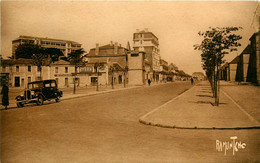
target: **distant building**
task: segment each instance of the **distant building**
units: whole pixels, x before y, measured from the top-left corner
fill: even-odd
[[[41,37],[23,36],[19,36],[18,38],[12,41],[12,56],[15,57],[15,52],[17,48],[20,44],[28,43],[32,44],[39,45],[44,48],[56,48],[61,50],[66,58],[69,52],[70,53],[76,50],[82,49],[81,48],[81,44],[73,41],[57,39],[49,38],[45,37]]]
[[[162,82],[166,82],[167,80],[168,75],[170,77],[171,73],[170,75],[169,70],[168,62],[162,59],[160,59],[160,66],[159,81]]]
[[[199,80],[200,81],[205,80],[205,75],[201,72],[195,72],[192,74],[192,78],[196,79],[194,80]]]
[[[159,41],[157,37],[151,32],[147,31],[149,30],[147,29],[143,30],[136,30],[136,31],[133,35],[133,47],[134,51],[140,51],[140,49],[143,49],[145,53],[145,58],[150,66],[150,72],[146,72],[146,81],[148,78],[153,80],[154,81],[159,81],[160,63],[160,56]]]

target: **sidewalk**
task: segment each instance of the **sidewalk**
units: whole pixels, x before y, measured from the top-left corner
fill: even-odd
[[[114,85],[114,89],[112,89],[111,85],[105,86],[100,86],[98,91],[96,91],[96,86],[82,87],[78,87],[76,88],[76,92],[77,93],[73,94],[73,88],[62,88],[59,90],[63,91],[63,97],[61,97],[60,101],[71,99],[78,98],[82,97],[95,95],[108,93],[118,91],[124,90],[137,88],[144,87],[149,87],[148,85],[135,86],[133,85],[126,85],[126,87],[125,88],[123,84],[116,84],[118,85]],[[19,95],[23,92],[24,89],[18,88],[13,88],[9,89],[9,104],[8,109],[10,109],[17,108],[16,104],[15,97]],[[163,84],[169,84],[167,83],[152,83],[150,87],[155,86]],[[2,105],[2,110],[4,110],[3,107]]]
[[[209,129],[232,129],[255,128],[260,128],[260,123],[229,97],[226,94],[223,90],[221,90],[220,99],[220,103],[219,107],[213,106],[214,102],[214,98],[212,96],[211,89],[207,81],[203,81],[182,94],[169,101],[163,105],[157,108],[143,116],[139,120],[140,122],[145,124],[163,127],[172,128]]]

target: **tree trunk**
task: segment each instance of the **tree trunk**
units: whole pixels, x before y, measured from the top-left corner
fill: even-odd
[[[99,74],[98,76],[98,69],[97,72],[97,84],[96,91],[99,91],[99,87],[98,78]]]
[[[73,94],[77,93],[76,92],[76,75],[77,71],[76,70],[76,66],[75,68],[74,81],[74,85]]]
[[[40,80],[42,80],[42,69],[43,68],[39,67],[40,71]]]
[[[126,73],[124,71],[124,89],[126,86]]]
[[[114,89],[114,83],[113,72],[112,73],[112,81],[111,86],[112,84],[112,89]]]
[[[217,67],[216,78],[215,85],[216,83],[215,94],[215,106],[219,106],[219,72],[218,67],[219,67],[217,62]]]

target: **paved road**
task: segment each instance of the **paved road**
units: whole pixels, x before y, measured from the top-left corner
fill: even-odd
[[[99,162],[203,162],[259,162],[260,154],[259,130],[193,130],[171,129],[149,126],[144,125],[138,122],[139,117],[159,106],[191,87],[189,82],[179,82],[142,88],[126,90],[107,94],[62,101],[58,103],[39,106],[27,107],[20,109],[12,109],[1,112],[2,116],[2,162],[7,163],[11,162],[18,163],[22,162],[45,163]],[[239,141],[246,143],[246,149],[241,149],[233,156],[231,150],[228,150],[225,157],[224,151],[220,152],[216,151],[216,140],[225,141],[230,141],[230,136],[237,136]]]

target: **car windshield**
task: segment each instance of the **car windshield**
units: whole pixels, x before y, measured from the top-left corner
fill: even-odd
[[[56,85],[55,81],[49,81],[45,83],[45,87],[56,87]]]
[[[42,88],[43,87],[43,83],[41,82],[37,83],[34,83],[28,84],[28,88],[31,89],[38,88]]]

